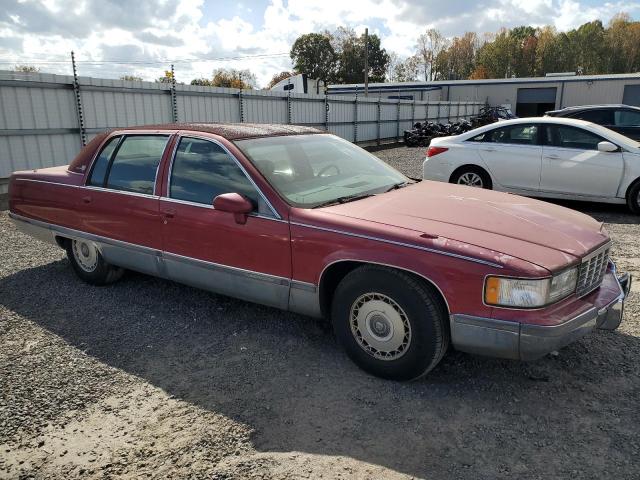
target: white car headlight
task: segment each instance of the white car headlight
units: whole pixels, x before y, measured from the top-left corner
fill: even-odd
[[[550,278],[538,279],[526,279],[488,276],[485,281],[484,300],[486,304],[505,307],[528,308],[537,308],[561,300],[575,291],[577,279],[577,266],[557,274]]]

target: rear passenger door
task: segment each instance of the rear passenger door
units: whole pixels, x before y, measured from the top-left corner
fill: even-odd
[[[600,197],[615,197],[618,189],[623,172],[623,158],[621,152],[599,152],[598,143],[606,140],[594,133],[584,129],[571,126],[550,124],[545,127],[541,183],[540,187],[541,191]]]
[[[159,201],[162,218],[163,256],[167,276],[177,281],[224,294],[282,308],[287,308],[291,273],[290,232],[288,222],[282,219],[257,188],[239,162],[224,146],[213,139],[184,136],[179,140],[169,171],[166,196]],[[238,193],[249,199],[254,204],[254,210],[247,218],[245,223],[238,223],[233,214],[213,209],[214,197],[225,193]]]
[[[482,159],[488,167],[493,178],[504,187],[530,191],[537,191],[539,187],[542,151],[538,138],[539,126],[532,123],[530,124],[517,124],[494,129],[486,132],[470,140],[477,142],[478,151]]]
[[[86,185],[79,207],[81,214],[82,230],[106,239],[102,248],[102,254],[108,262],[145,273],[155,274],[159,272],[156,252],[161,249],[161,221],[159,211],[159,201],[155,191],[158,167],[165,152],[171,135],[150,134],[119,135],[108,140],[94,161],[88,176]]]

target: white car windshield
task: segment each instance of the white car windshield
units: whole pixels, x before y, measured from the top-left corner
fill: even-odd
[[[373,155],[345,140],[331,134],[313,134],[307,135],[280,136],[237,141],[236,144],[276,190],[292,205],[305,208],[311,208],[332,203],[340,203],[387,191],[407,184],[409,179]]]

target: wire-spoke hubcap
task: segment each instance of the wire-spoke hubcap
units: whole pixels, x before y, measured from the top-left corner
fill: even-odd
[[[351,332],[361,348],[375,358],[383,360],[394,360],[401,357],[406,352],[411,340],[411,327],[407,316],[401,307],[392,299],[386,295],[371,292],[360,296],[352,305],[350,315]]]
[[[481,176],[476,173],[472,172],[468,172],[461,175],[458,180],[457,184],[483,188],[483,182]]]
[[[72,245],[74,257],[81,269],[87,272],[92,272],[97,268],[98,260],[98,255],[96,247],[89,243],[77,240],[73,240]]]

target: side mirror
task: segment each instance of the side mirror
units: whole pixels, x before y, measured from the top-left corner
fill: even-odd
[[[607,152],[609,153],[618,151],[619,147],[616,145],[610,142],[606,141],[602,141],[598,143],[598,151],[603,152]]]
[[[241,224],[246,224],[248,214],[253,211],[253,204],[245,197],[237,193],[227,193],[225,194],[221,194],[214,198],[213,203],[213,207],[217,210],[234,214],[236,223]]]

